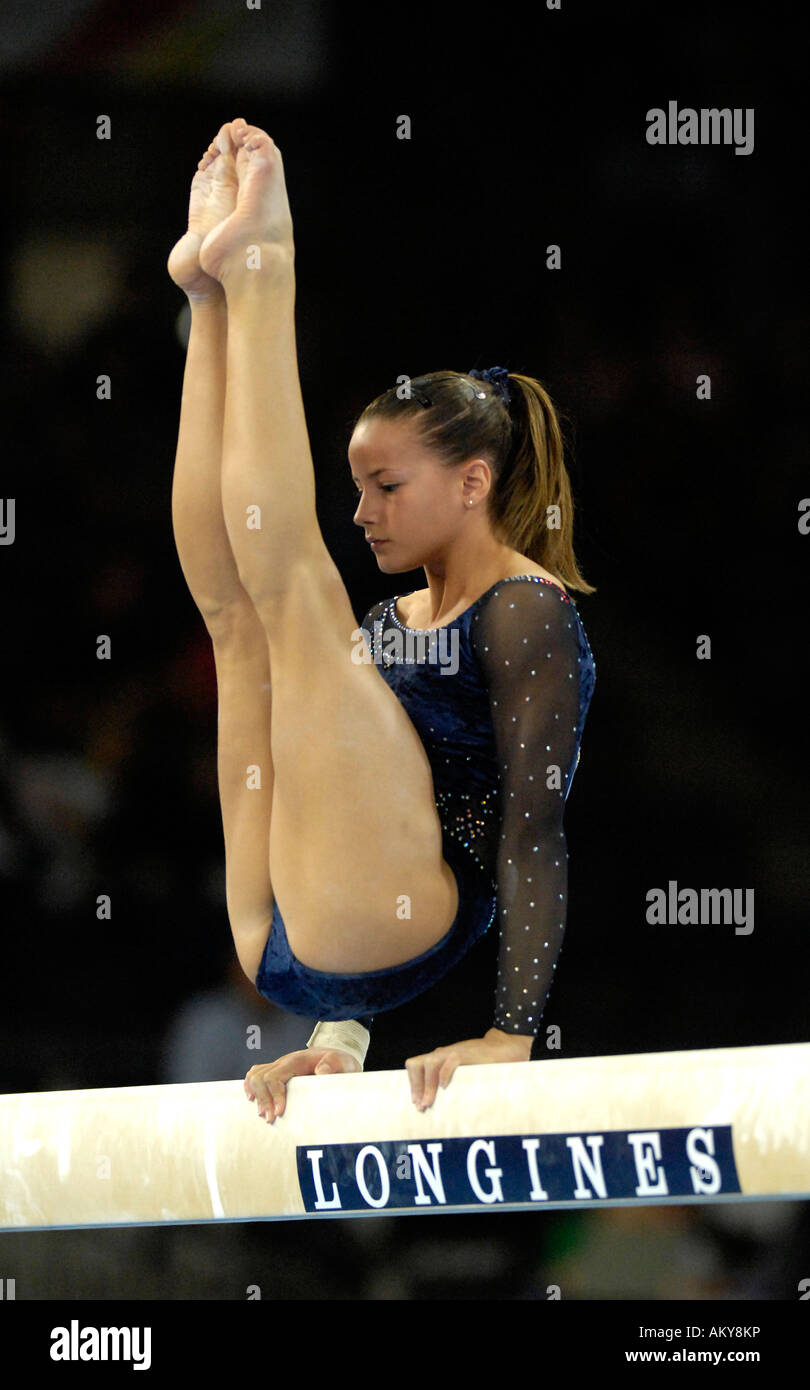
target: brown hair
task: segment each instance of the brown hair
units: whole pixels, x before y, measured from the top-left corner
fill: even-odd
[[[415,422],[421,442],[448,466],[456,466],[479,455],[489,463],[494,476],[488,504],[491,522],[497,538],[561,579],[565,585],[588,595],[597,591],[581,575],[573,550],[573,495],[564,457],[564,441],[557,412],[545,388],[534,378],[516,373],[508,373],[509,406],[494,385],[458,372],[443,371],[426,374],[389,389],[366,406],[354,424],[374,418]]]

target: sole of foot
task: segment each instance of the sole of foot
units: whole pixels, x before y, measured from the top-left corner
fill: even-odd
[[[239,183],[236,167],[236,159],[239,148],[238,133],[247,124],[242,117],[222,125],[217,135],[200,159],[191,183],[187,231],[178,241],[168,258],[167,267],[171,278],[192,298],[204,298],[221,292],[221,285],[201,267],[199,257],[201,247],[209,233],[226,220],[236,208]]]
[[[281,151],[269,135],[258,127],[241,123],[233,132],[236,144],[235,167],[237,182],[236,203],[232,212],[207,234],[199,249],[199,259],[202,270],[223,285],[240,279],[245,272],[262,268],[262,252],[273,258],[278,252],[292,260],[294,256],[293,224],[287,192]]]

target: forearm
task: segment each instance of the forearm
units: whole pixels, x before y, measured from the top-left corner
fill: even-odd
[[[181,566],[194,600],[204,617],[214,614],[232,598],[242,593],[224,522],[221,495],[222,448],[226,387],[227,343],[227,307],[224,293],[221,289],[204,299],[189,299],[191,307],[191,326],[186,356],[172,494],[172,521]]]

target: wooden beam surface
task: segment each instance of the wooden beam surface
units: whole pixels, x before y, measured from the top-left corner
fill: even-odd
[[[475,1210],[532,1209],[687,1201],[696,1202],[810,1195],[810,1043],[463,1066],[427,1112],[412,1107],[406,1071],[298,1078],[289,1083],[286,1114],[272,1126],[259,1120],[240,1079],[225,1082],[0,1095],[0,1229],[81,1227]]]

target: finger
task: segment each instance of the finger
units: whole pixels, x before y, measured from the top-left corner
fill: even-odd
[[[421,1103],[425,1080],[425,1057],[417,1057],[406,1060],[406,1068],[409,1078],[412,1102],[419,1107]]]
[[[448,1086],[459,1064],[459,1058],[451,1053],[443,1062],[439,1074],[439,1084],[444,1090]]]
[[[270,1066],[257,1065],[249,1072],[246,1080],[251,1087],[257,1103],[257,1112],[260,1118],[265,1119],[271,1122],[275,1119],[278,1106],[284,1107],[284,1084],[276,1071],[277,1063]]]
[[[257,1069],[253,1074],[249,1074],[246,1080],[250,1086],[253,1096],[257,1102],[257,1111],[261,1117],[267,1107],[272,1101],[272,1097],[261,1071]]]
[[[273,1076],[269,1081],[269,1088],[271,1092],[271,1105],[268,1106],[267,1119],[269,1123],[273,1123],[276,1118],[283,1114],[286,1106],[286,1085],[279,1077]]]
[[[433,1058],[426,1063],[425,1070],[425,1077],[421,1101],[419,1107],[423,1111],[433,1105],[437,1091],[440,1068],[444,1064],[439,1059]]]
[[[272,1124],[276,1118],[283,1113],[286,1105],[286,1081],[289,1077],[290,1072],[286,1078],[280,1070],[279,1064],[275,1063],[264,1071],[261,1080],[264,1098],[262,1106],[262,1118]]]
[[[254,1093],[252,1082],[256,1076],[260,1076],[262,1068],[257,1064],[250,1068],[243,1081],[243,1085],[247,1098],[251,1101],[256,1101],[256,1096]]]

